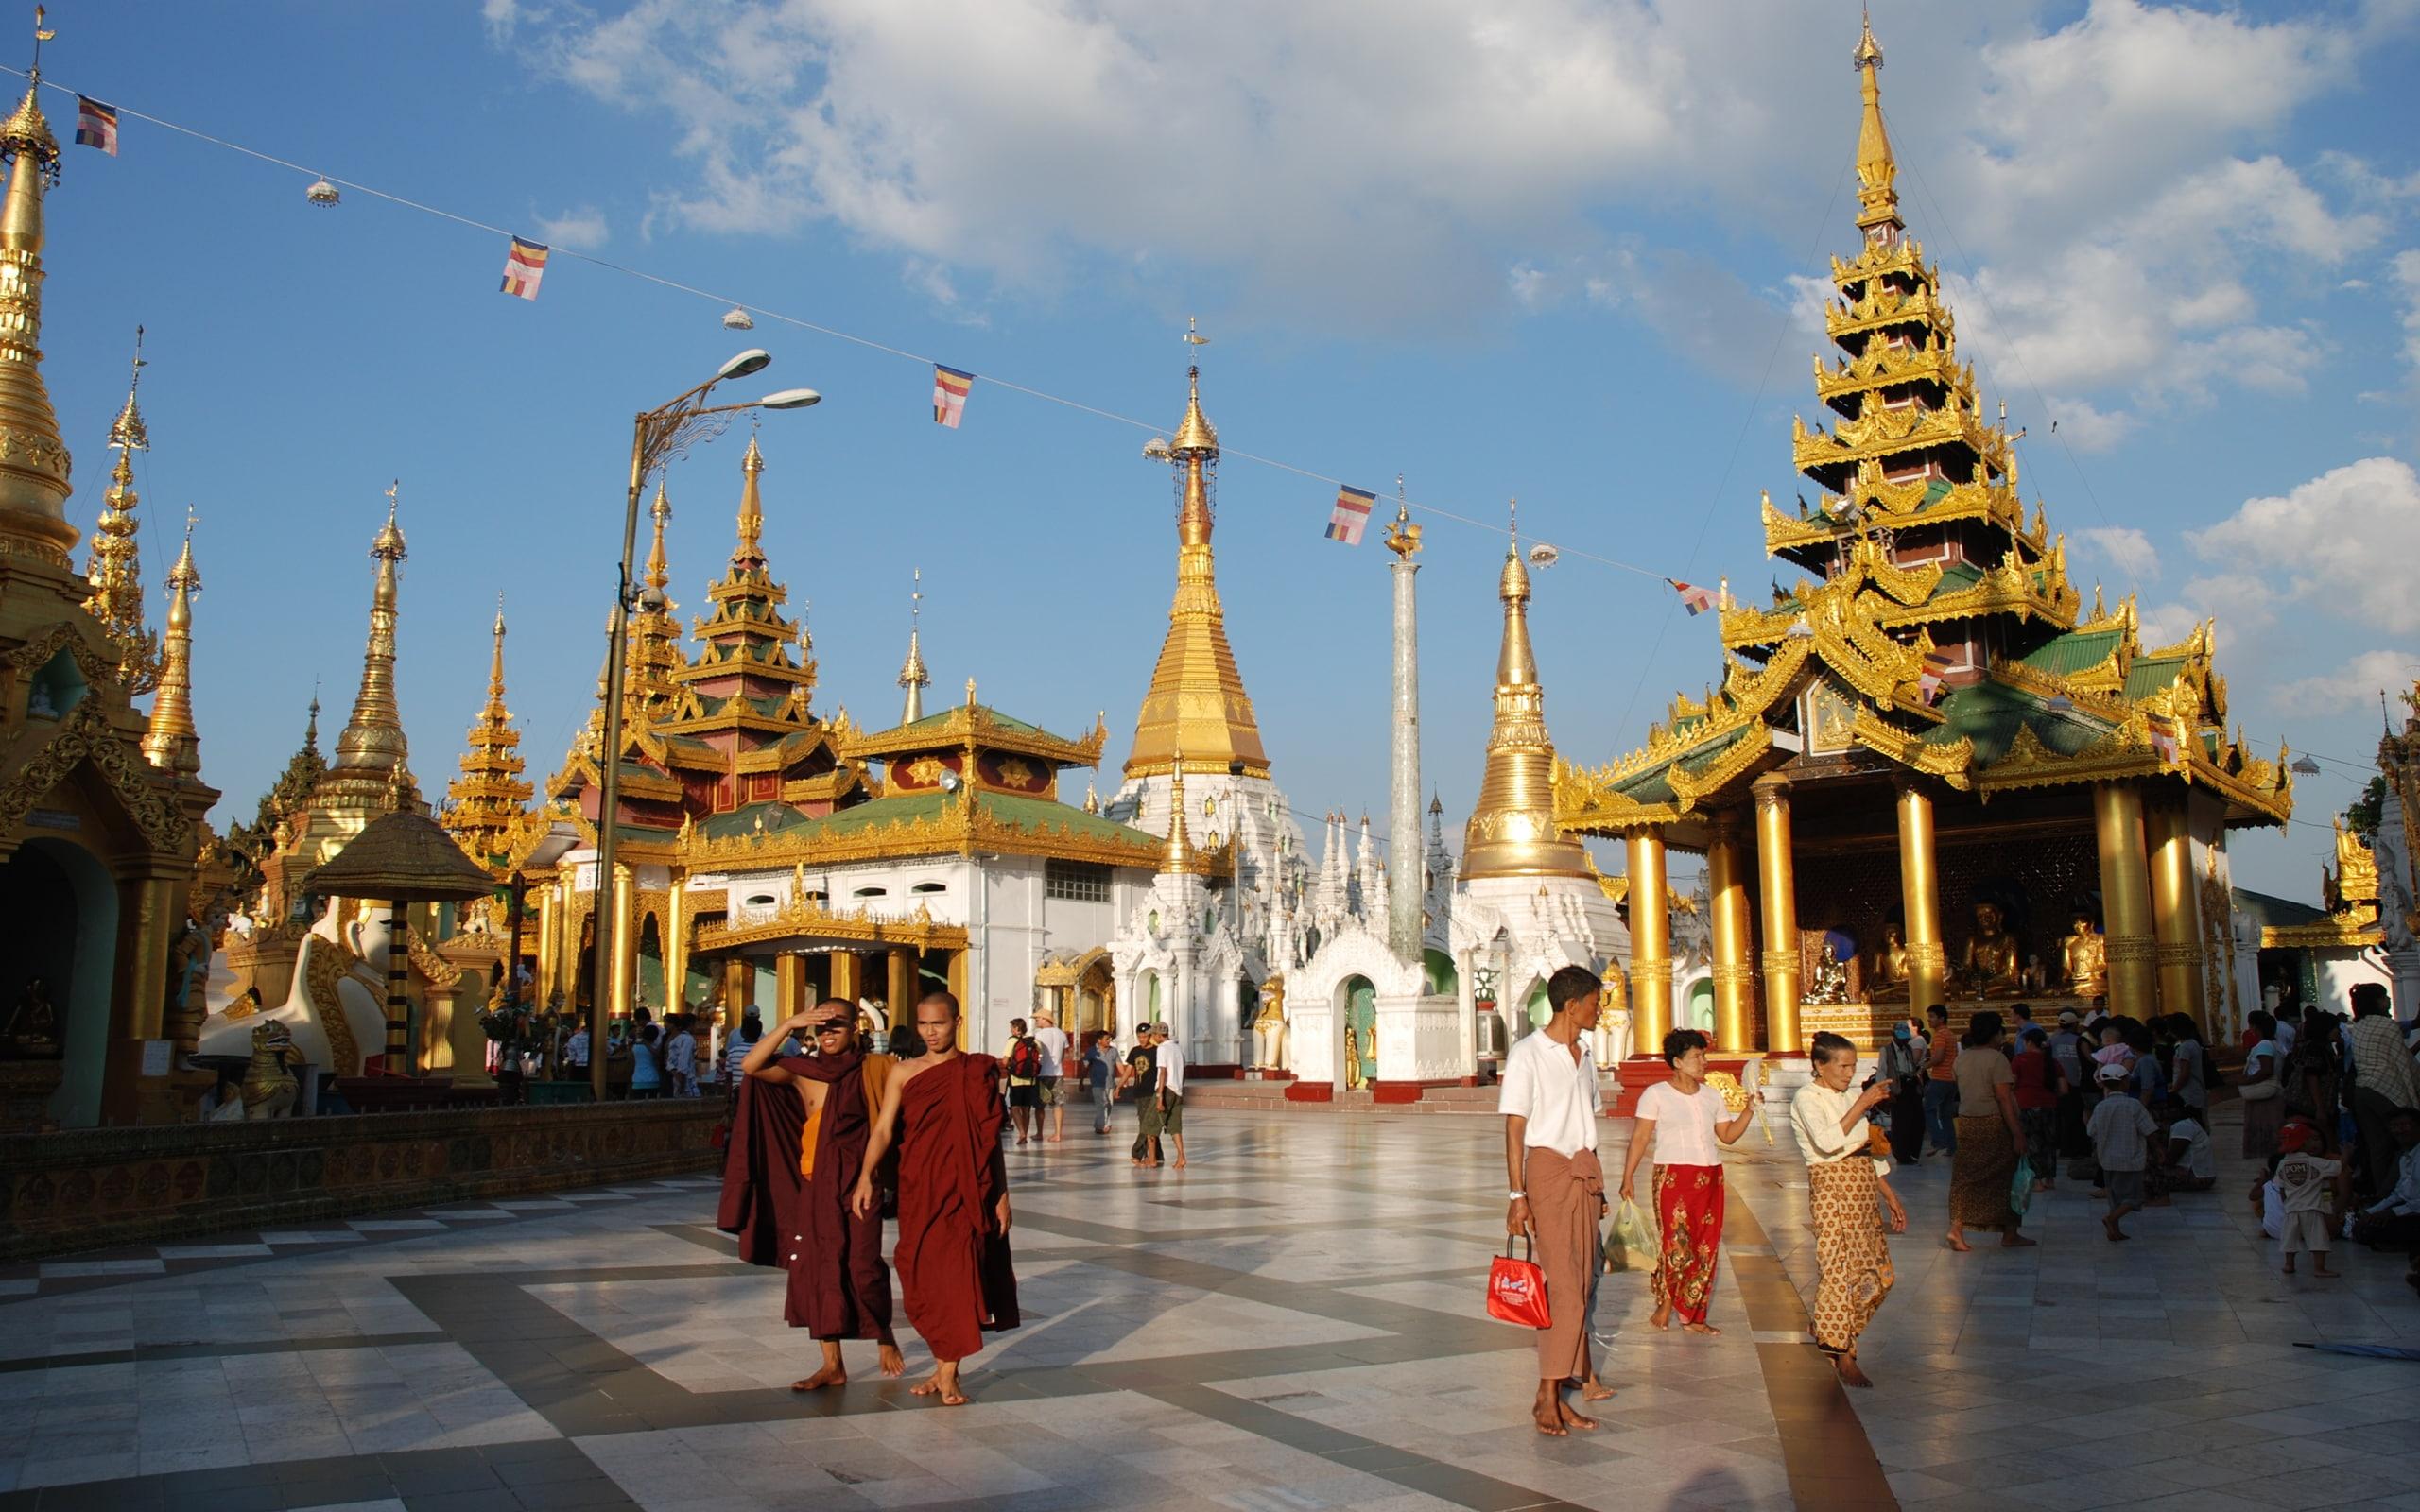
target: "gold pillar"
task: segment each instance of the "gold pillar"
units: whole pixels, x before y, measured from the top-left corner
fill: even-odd
[[[2103,906],[2108,986],[2107,1007],[2112,1014],[2148,1021],[2156,1008],[2156,955],[2140,794],[2131,783],[2105,782],[2094,788],[2094,810]]]
[[[1789,806],[1789,785],[1787,780],[1769,774],[1751,785],[1756,807],[1757,855],[1763,927],[1762,967],[1767,1014],[1765,1047],[1769,1053],[1794,1055],[1806,1053],[1799,1035],[1800,963]]]
[[[1631,967],[1634,1055],[1660,1055],[1665,1038],[1672,1026],[1671,972],[1666,844],[1660,832],[1651,827],[1637,827],[1627,832],[1629,927],[1633,955]]]
[[[895,947],[888,952],[887,1008],[891,1025],[912,1024],[916,999],[921,996],[921,984],[918,972],[918,953],[910,947]]]
[[[557,891],[551,883],[539,892],[538,955],[534,990],[539,1007],[543,1007],[556,986],[556,969],[559,954]]]
[[[1717,1050],[1732,1054],[1754,1052],[1751,997],[1752,975],[1749,906],[1739,817],[1735,810],[1711,815],[1712,839],[1706,852],[1711,919],[1712,970]]]
[[[1908,953],[1910,1011],[1918,1014],[1945,999],[1946,961],[1941,928],[1934,813],[1930,796],[1914,779],[1903,776],[1899,781],[1897,799],[1898,854],[1904,913],[1904,940]]]
[[[725,958],[723,964],[724,985],[724,1022],[727,1029],[737,1029],[747,1010],[752,1004],[754,972],[752,962],[743,954],[735,954]]]
[[[173,1116],[168,1100],[167,1076],[147,1077],[143,1074],[146,1043],[164,1037],[167,964],[175,928],[182,924],[182,912],[176,905],[180,884],[170,877],[136,877],[119,882],[119,924],[115,946],[117,970],[112,985],[111,1029],[104,1068],[100,1115],[104,1124],[163,1123]]]
[[[805,955],[790,952],[776,957],[777,1015],[784,1020],[809,1007],[810,986]]]
[[[668,892],[667,906],[670,916],[669,936],[666,943],[665,966],[667,1001],[676,1009],[685,1010],[690,1006],[685,994],[688,969],[690,920],[684,903],[685,888],[676,881]]]
[[[863,977],[861,957],[854,951],[841,950],[831,953],[827,957],[830,966],[829,993],[832,998],[854,1004],[862,996]]]
[[[613,1000],[608,1006],[609,1014],[628,1014],[632,1005],[636,980],[638,936],[634,918],[635,875],[629,867],[617,864],[614,869],[610,903],[612,908],[614,958],[611,978]]]
[[[2156,972],[2162,1012],[2189,1014],[2207,1035],[2212,1030],[2203,995],[2203,954],[2187,809],[2181,797],[2154,801],[2145,809],[2153,927],[2156,940]]]

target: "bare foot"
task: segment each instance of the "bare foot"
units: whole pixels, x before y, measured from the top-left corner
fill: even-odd
[[[1970,1252],[1971,1246],[1966,1244],[1960,1235],[1954,1234],[1945,1235],[1945,1242],[1950,1249],[1962,1253]]]
[[[1651,1312],[1649,1319],[1650,1325],[1659,1330],[1668,1330],[1670,1318],[1670,1307],[1667,1304],[1656,1308]]]
[[[2002,1237],[2001,1247],[2013,1248],[2036,1246],[2038,1241],[2023,1236],[2020,1232],[2011,1231]]]
[[[2339,1279],[2342,1273],[2328,1268],[2322,1263],[2314,1266],[2313,1274],[2315,1279]]]
[[[1567,1436],[1568,1432],[1562,1424],[1562,1410],[1558,1403],[1541,1402],[1533,1408],[1533,1420],[1541,1435],[1551,1436]]]
[[[936,1370],[935,1374],[910,1388],[912,1396],[936,1396],[942,1405],[948,1406],[965,1405],[970,1399],[963,1394],[955,1370],[946,1365]]]
[[[1694,1333],[1710,1336],[1715,1336],[1720,1333],[1720,1329],[1710,1324],[1703,1322],[1685,1322],[1685,1331]]]
[[[1564,1404],[1558,1402],[1557,1409],[1561,1422],[1566,1427],[1585,1432],[1595,1432],[1600,1425],[1597,1419],[1582,1415]]]
[[[1872,1386],[1873,1383],[1859,1367],[1854,1354],[1844,1354],[1832,1357],[1840,1380],[1844,1385],[1863,1388]]]
[[[1183,1169],[1186,1167],[1187,1163],[1186,1159],[1180,1158],[1173,1162],[1173,1167],[1177,1169]]]
[[[2115,1218],[2103,1218],[2103,1225],[2106,1237],[2113,1242],[2124,1241],[2128,1237],[2120,1230]]]
[[[882,1344],[878,1349],[878,1361],[881,1373],[887,1377],[897,1378],[904,1375],[905,1367],[904,1358],[901,1351],[895,1344]]]
[[[2295,1263],[2289,1259],[2282,1267],[2282,1274],[2290,1278],[2296,1274]]]
[[[804,1393],[845,1385],[847,1379],[845,1370],[835,1366],[825,1366],[807,1378],[794,1383],[790,1388],[793,1392]]]
[[[1583,1382],[1581,1386],[1582,1400],[1589,1401],[1600,1401],[1613,1399],[1616,1395],[1615,1389],[1603,1385],[1600,1381],[1589,1380]]]

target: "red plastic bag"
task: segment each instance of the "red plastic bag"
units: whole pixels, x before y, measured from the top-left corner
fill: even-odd
[[[1485,1310],[1491,1317],[1534,1329],[1546,1329],[1551,1325],[1543,1272],[1530,1259],[1512,1259],[1509,1238],[1505,1254],[1493,1259],[1488,1281]],[[1526,1255],[1530,1247],[1525,1238],[1523,1248]]]

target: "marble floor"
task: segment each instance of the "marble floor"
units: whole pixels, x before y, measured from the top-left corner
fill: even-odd
[[[1954,1255],[1939,1245],[1947,1163],[1926,1160],[1898,1177],[1915,1221],[1893,1247],[1899,1283],[1862,1351],[1879,1387],[1845,1393],[1805,1339],[1813,1265],[1802,1168],[1754,1131],[1735,1153],[1716,1340],[1649,1330],[1644,1278],[1606,1277],[1593,1319],[1605,1378],[1620,1389],[1599,1434],[1549,1441],[1527,1427],[1534,1359],[1526,1334],[1479,1315],[1479,1286],[1501,1225],[1500,1125],[1484,1117],[1202,1112],[1190,1121],[1191,1168],[1143,1174],[1125,1163],[1122,1138],[1011,1151],[1025,1327],[987,1349],[969,1376],[976,1404],[949,1412],[911,1399],[851,1347],[857,1376],[843,1393],[793,1398],[813,1346],[779,1325],[781,1277],[738,1264],[712,1223],[714,1182],[684,1179],[230,1236],[0,1270],[0,1512],[70,1508],[472,1512],[637,1506],[663,1512],[869,1508],[1439,1509],[1921,1506],[1929,1509],[2420,1507],[2420,1364],[2316,1353],[2315,1342],[2420,1343],[2420,1310],[2397,1259],[2339,1249],[2346,1280],[2283,1279],[2242,1198],[2252,1167],[2227,1160],[2220,1189],[2135,1217],[2130,1244],[2106,1243],[2088,1195],[2064,1187],[2033,1215],[2039,1248]],[[1605,1155],[1616,1169],[1627,1125],[1613,1124]],[[2238,1130],[2222,1109],[2216,1142],[2231,1151]]]

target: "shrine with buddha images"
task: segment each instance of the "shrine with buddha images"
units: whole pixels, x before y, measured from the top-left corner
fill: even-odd
[[[1882,52],[1869,26],[1853,55],[1861,91],[1857,255],[1833,259],[1824,326],[1836,351],[1815,362],[1815,392],[1829,423],[1794,423],[1793,460],[1809,485],[1794,511],[1761,503],[1768,556],[1799,575],[1760,604],[1718,594],[1721,678],[1699,696],[1679,695],[1640,748],[1597,767],[1557,764],[1554,818],[1564,833],[1619,838],[1659,862],[1666,849],[1704,853],[1718,917],[1754,921],[1714,933],[1717,1050],[1799,1056],[1812,1033],[1830,1029],[1872,1049],[1898,1018],[1939,1002],[1960,1025],[1976,1006],[2023,998],[2048,1012],[2097,1004],[2135,1018],[2180,1011],[2230,1035],[2258,1000],[2251,953],[2235,950],[2226,836],[2233,828],[2285,824],[2293,798],[2285,751],[2264,759],[2231,733],[2208,622],[2173,645],[2145,645],[2134,601],[2084,603],[2041,503],[2025,507],[2006,421],[1986,416],[1935,266],[1906,231],[1878,89]],[[1642,997],[1634,1043],[1651,1047],[1668,1026],[1664,1005]]]

